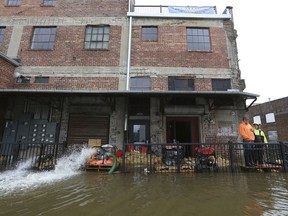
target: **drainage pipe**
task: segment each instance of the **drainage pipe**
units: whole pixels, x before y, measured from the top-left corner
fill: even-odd
[[[130,16],[129,19],[129,27],[128,44],[128,51],[127,62],[127,66],[126,83],[126,89],[128,92],[129,88],[130,72],[131,56],[131,50],[132,34],[132,16]]]
[[[110,154],[111,157],[113,157],[113,164],[111,168],[108,173],[108,174],[112,174],[114,171],[117,165],[117,158],[114,154]]]

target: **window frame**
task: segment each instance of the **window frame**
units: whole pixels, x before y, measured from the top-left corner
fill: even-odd
[[[36,76],[34,82],[36,84],[48,84],[49,82],[49,77]]]
[[[253,122],[258,122],[256,123],[262,124],[261,120],[261,116],[259,115],[257,115],[253,117]]]
[[[20,6],[22,2],[21,0],[7,0],[6,3],[7,6],[12,6],[10,7],[16,6]]]
[[[193,27],[187,27],[186,29],[187,47],[188,51],[192,51],[211,52],[212,50],[211,37],[210,30],[209,28]]]
[[[141,37],[142,41],[149,42],[157,42],[158,40],[158,26],[142,26],[141,31]]]
[[[54,50],[56,38],[56,34],[57,28],[54,26],[41,27],[37,26],[33,28],[33,32],[31,44],[31,50]],[[48,35],[47,29],[50,29],[50,31]],[[47,47],[45,46],[48,45]],[[39,32],[36,32],[37,31]]]
[[[87,50],[107,50],[109,49],[110,41],[110,26],[108,25],[87,25],[85,29],[84,44],[84,49]],[[90,38],[89,39],[89,40],[86,39]],[[91,32],[90,30],[91,27]],[[93,43],[93,47],[92,45]]]
[[[6,27],[0,26],[0,49],[4,41],[5,31],[6,31]]]
[[[275,113],[274,112],[270,112],[270,113],[265,114],[265,119],[267,124],[270,123],[276,123]]]
[[[129,85],[129,89],[131,90],[138,91],[136,90],[141,91],[150,91],[151,89],[151,78],[149,77],[130,77]],[[146,81],[147,83],[147,84],[145,83]]]
[[[211,84],[213,92],[214,91],[228,91],[226,90],[231,89],[231,79],[211,79]]]
[[[181,77],[169,76],[168,79],[168,90],[171,91],[195,91],[195,79],[190,77]],[[187,83],[184,82],[187,81]]]
[[[51,6],[52,7],[56,5],[56,0],[43,0],[41,6],[49,6],[47,7]]]

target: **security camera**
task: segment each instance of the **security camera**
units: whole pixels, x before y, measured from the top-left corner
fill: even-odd
[[[13,78],[21,78],[22,75],[18,72],[15,72],[13,76],[15,77]]]
[[[22,82],[22,80],[29,81],[30,79],[30,77],[23,76],[23,75],[18,72],[14,72],[13,76],[14,76],[15,79],[16,77],[17,82]]]

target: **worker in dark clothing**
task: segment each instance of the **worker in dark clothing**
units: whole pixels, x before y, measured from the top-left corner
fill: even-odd
[[[254,150],[253,157],[254,161],[258,163],[259,165],[264,163],[264,159],[263,161],[264,155],[264,147],[265,147],[264,143],[267,143],[267,140],[265,134],[260,128],[260,124],[258,122],[254,122],[253,124],[255,140],[254,141]]]

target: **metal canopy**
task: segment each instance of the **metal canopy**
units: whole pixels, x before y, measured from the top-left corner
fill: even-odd
[[[0,89],[0,94],[26,95],[33,94],[66,95],[83,95],[87,96],[91,95],[108,96],[147,96],[154,96],[158,97],[165,96],[182,96],[205,97],[221,97],[225,96],[232,97],[241,97],[245,99],[256,99],[260,95],[245,92],[237,91],[181,91],[144,91],[126,90],[128,91],[114,90],[58,90],[54,89],[44,90],[22,89]]]

